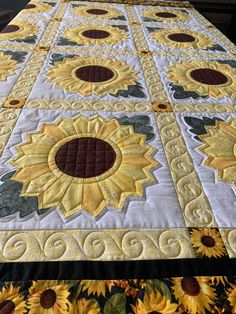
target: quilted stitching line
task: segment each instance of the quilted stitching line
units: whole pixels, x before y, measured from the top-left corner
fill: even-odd
[[[188,233],[185,228],[178,228],[173,230],[167,229],[143,230],[142,231],[129,229],[105,229],[97,231],[92,229],[76,230],[68,230],[64,231],[60,230],[48,231],[50,230],[28,231],[23,231],[19,232],[13,231],[0,231],[0,262],[13,261],[44,261],[55,260],[59,261],[72,260],[102,260],[106,261],[119,260],[163,259],[194,257],[195,253],[190,242]]]
[[[25,108],[51,109],[65,109],[85,111],[108,111],[121,112],[119,111],[126,112],[144,112],[153,111],[150,102],[134,102],[124,101],[120,102],[120,101],[115,102],[109,101],[76,101],[66,100],[60,99],[60,103],[56,100],[36,99],[28,99],[26,103]]]
[[[6,109],[0,109],[0,127],[1,133],[0,152],[0,156],[1,156],[4,149],[12,132],[15,125],[19,116],[21,111],[20,109],[16,110]]]
[[[200,180],[192,163],[185,144],[175,118],[174,114],[161,113],[157,117],[157,123],[165,150],[173,181],[175,185],[180,204],[182,208],[186,224],[189,227],[213,227],[217,226],[216,222],[209,203],[202,186]]]
[[[33,87],[33,83],[34,83],[38,75],[41,70],[41,68],[45,61],[47,56],[47,52],[42,51],[42,52],[38,51],[35,51],[31,56],[29,60],[15,84],[12,90],[9,95],[10,98],[27,98],[29,95]]]

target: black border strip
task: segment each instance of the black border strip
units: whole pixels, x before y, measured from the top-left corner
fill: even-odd
[[[185,259],[163,260],[131,261],[116,261],[112,262],[88,261],[42,262],[37,262],[1,263],[0,265],[1,281],[19,281],[42,280],[75,280],[86,279],[95,280],[118,279],[130,279],[134,278],[139,279],[151,279],[177,277],[188,276],[236,276],[236,258],[234,259]]]

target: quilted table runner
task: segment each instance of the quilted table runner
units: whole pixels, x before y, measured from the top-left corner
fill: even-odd
[[[66,314],[109,314],[236,313],[236,125],[236,47],[186,1],[129,0],[125,1],[76,1],[32,0],[0,34],[0,279],[0,314]]]

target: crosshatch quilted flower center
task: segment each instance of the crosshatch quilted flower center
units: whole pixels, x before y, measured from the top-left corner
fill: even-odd
[[[159,12],[155,13],[155,16],[159,17],[168,18],[173,18],[177,17],[177,15],[172,13],[166,12]]]
[[[104,15],[108,13],[108,11],[107,10],[99,9],[90,9],[85,11],[87,12],[87,13],[95,15]]]
[[[83,30],[82,35],[88,38],[97,39],[102,39],[106,38],[110,36],[110,33],[106,31],[102,30],[91,29],[89,30],[84,31]]]
[[[190,76],[195,80],[203,84],[212,85],[221,85],[226,83],[229,81],[226,75],[225,75],[221,72],[213,69],[205,68],[201,68],[199,69],[195,69],[190,72]]]
[[[110,69],[106,67],[95,65],[89,65],[91,66],[78,67],[80,68],[76,69],[74,73],[76,77],[82,80],[87,82],[98,83],[105,82],[111,80],[115,75],[115,73]]]
[[[78,212],[83,209],[93,216],[97,216],[106,205],[116,208],[122,208],[128,196],[144,196],[143,184],[156,181],[151,172],[152,168],[158,166],[157,162],[152,156],[154,149],[145,143],[146,135],[135,133],[131,125],[121,126],[116,119],[106,120],[98,116],[90,118],[80,116],[74,119],[63,119],[55,124],[45,124],[39,132],[27,134],[27,140],[24,144],[17,146],[18,156],[13,158],[12,163],[18,170],[11,179],[23,183],[21,196],[28,197],[37,196],[40,209],[58,206],[66,217]]]
[[[168,38],[174,41],[179,42],[194,42],[195,40],[195,38],[191,35],[183,33],[173,33],[169,35],[168,34]]]
[[[114,150],[110,144],[102,140],[97,138],[84,137],[82,138],[74,139],[64,144],[58,151],[56,155],[56,162],[59,169],[63,172],[71,176],[76,177],[85,178],[96,177],[104,173],[111,168],[114,164],[116,158],[116,154]]]

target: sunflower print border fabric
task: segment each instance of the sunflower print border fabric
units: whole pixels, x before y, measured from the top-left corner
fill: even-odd
[[[0,34],[0,271],[1,275],[0,296],[0,313],[42,313],[117,314],[177,313],[185,314],[234,313],[236,309],[235,275],[236,203],[236,57],[236,47],[186,1],[120,0],[106,1],[32,0]]]
[[[38,313],[86,313],[102,313],[106,314],[115,312],[132,314],[155,313],[190,313],[195,314],[200,313],[204,314],[213,313],[235,313],[235,296],[236,292],[235,277],[209,277],[190,276],[188,277],[176,277],[160,279],[138,279],[116,280],[82,280],[78,281],[66,280],[58,280],[15,282],[3,284],[0,293],[0,302],[1,310],[5,313],[12,311],[16,313],[27,313],[31,314]]]

